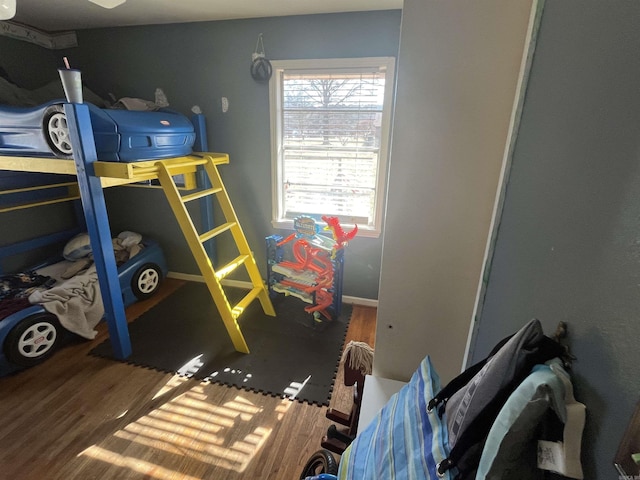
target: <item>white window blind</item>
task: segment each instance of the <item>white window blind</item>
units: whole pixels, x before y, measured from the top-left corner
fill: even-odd
[[[379,232],[382,206],[384,169],[388,145],[391,82],[389,59],[342,59],[339,67],[331,66],[336,60],[304,61],[315,63],[315,67],[299,68],[300,65],[283,66],[276,62],[272,79],[271,103],[274,120],[274,223],[285,223],[302,214],[318,217],[322,215],[338,216],[345,224],[357,224],[366,230]]]

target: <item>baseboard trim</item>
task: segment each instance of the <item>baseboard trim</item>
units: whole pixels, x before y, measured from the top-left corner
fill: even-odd
[[[362,306],[372,307],[377,308],[378,306],[378,299],[371,299],[359,297],[343,295],[342,299],[344,303]]]
[[[167,278],[171,278],[181,280],[197,282],[201,283],[205,283],[204,278],[200,275],[182,273],[169,271],[167,274]]]
[[[359,297],[342,295],[343,303],[378,308],[378,299],[370,299]],[[189,274],[177,272],[168,272],[167,277],[181,280],[205,283],[204,279],[201,275]],[[252,285],[247,281],[243,281],[227,279],[223,279],[221,283],[225,286],[240,288],[250,289]]]

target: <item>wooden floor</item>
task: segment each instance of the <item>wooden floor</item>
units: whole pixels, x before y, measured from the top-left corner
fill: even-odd
[[[0,379],[0,478],[16,480],[47,480],[208,479],[262,479],[279,480],[298,479],[308,456],[320,448],[321,438],[331,422],[325,418],[325,408],[263,395],[234,388],[201,382],[88,355],[88,351],[107,337],[106,325],[100,324],[98,337],[93,341],[74,343],[62,349],[51,359],[39,366]],[[375,308],[355,306],[346,341],[359,340],[373,345],[376,316]],[[352,389],[342,384],[340,368],[330,406],[348,412],[352,401]],[[127,318],[133,319],[158,301],[158,296],[127,309]],[[161,295],[167,296],[181,284],[168,279],[163,285]]]

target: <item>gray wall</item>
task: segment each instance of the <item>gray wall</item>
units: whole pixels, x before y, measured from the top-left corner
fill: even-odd
[[[40,46],[0,35],[0,65],[9,75],[11,80],[15,83],[26,88],[33,89],[42,86],[58,76],[57,69],[62,63],[61,58],[58,53]]]
[[[60,61],[57,53],[39,46],[0,35],[0,66],[14,83],[30,89],[40,87],[57,77],[57,68]],[[0,245],[2,246],[28,239],[41,235],[71,228],[75,225],[75,211],[71,203],[44,206],[27,210],[19,210],[0,214]],[[61,249],[56,246],[13,257],[1,262],[5,272],[11,272],[25,268],[41,261],[49,255]],[[8,175],[6,171],[3,176]]]
[[[429,354],[444,382],[461,370],[506,143],[532,4],[531,0],[485,0],[478,2],[463,0],[404,0],[396,105],[390,165],[388,201],[380,286],[374,371],[379,376],[407,380],[425,355]]]
[[[546,332],[552,335],[559,320],[568,322],[570,346],[577,357],[573,369],[577,399],[587,405],[587,425],[583,443],[583,459],[586,479],[618,478],[611,461],[640,394],[640,215],[640,28],[640,3],[629,1],[608,2],[576,0],[547,0],[545,7],[506,194],[485,299],[471,355],[473,363],[483,357],[499,339],[513,332],[534,316],[542,321]]]
[[[199,104],[207,118],[209,150],[229,153],[231,164],[220,168],[235,208],[262,271],[266,275],[264,237],[273,233],[288,234],[284,231],[275,231],[271,225],[271,175],[268,85],[256,83],[248,72],[258,36],[262,32],[267,57],[272,59],[324,58],[397,55],[400,26],[400,10],[375,12],[285,17],[186,24],[78,31],[79,47],[65,52],[73,64],[81,67],[86,84],[100,93],[112,92],[117,96],[131,96],[152,99],[156,87],[163,87],[173,108],[188,114],[192,105]],[[129,188],[110,189],[106,194],[113,230],[136,229],[159,239],[167,251],[171,270],[186,273],[197,273],[197,268],[161,194]],[[356,238],[347,249],[344,294],[377,299],[382,239]],[[220,101],[222,96],[229,98],[229,113],[221,114]],[[224,238],[219,247],[223,256],[227,256]]]

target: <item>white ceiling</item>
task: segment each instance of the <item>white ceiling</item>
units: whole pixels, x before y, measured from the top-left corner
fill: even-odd
[[[128,0],[123,4],[111,9],[105,9],[87,0],[17,0],[16,16],[13,21],[48,32],[104,27],[155,24],[176,23],[244,18],[342,12],[397,9],[402,8],[403,0]]]

